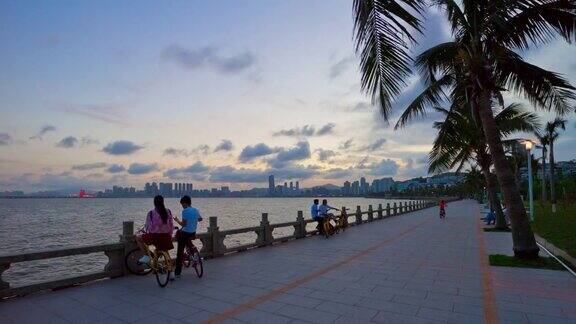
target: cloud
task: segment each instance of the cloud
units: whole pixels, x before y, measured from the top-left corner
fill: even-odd
[[[130,124],[126,122],[127,118],[119,113],[120,108],[112,105],[98,105],[91,104],[87,105],[72,105],[64,108],[63,110],[68,113],[73,114],[79,115],[100,121],[112,124],[124,126],[128,126]]]
[[[8,145],[11,144],[13,139],[12,138],[10,134],[6,133],[0,133],[0,146]]]
[[[163,155],[170,155],[176,157],[182,156],[187,157],[194,155],[198,155],[201,154],[205,155],[209,154],[211,148],[207,145],[200,145],[195,148],[190,150],[184,149],[179,149],[171,147],[168,148],[164,150]]]
[[[243,162],[247,162],[259,157],[265,156],[273,153],[278,152],[279,148],[273,148],[263,143],[260,143],[253,146],[246,146],[241,152],[239,156],[239,161]]]
[[[165,48],[162,52],[161,56],[165,61],[172,62],[184,68],[192,70],[207,67],[212,69],[222,74],[236,74],[248,69],[255,65],[256,61],[256,56],[252,53],[248,51],[243,52],[227,57],[221,56],[218,52],[218,48],[214,47],[204,47],[196,49],[187,49],[178,45],[172,45]]]
[[[107,164],[103,162],[94,162],[96,163],[81,164],[77,165],[73,165],[71,169],[81,171],[90,170],[103,168],[107,166]]]
[[[122,165],[116,164],[112,164],[107,168],[107,172],[112,174],[124,172],[127,169]]]
[[[276,168],[280,168],[284,167],[287,162],[297,161],[307,159],[311,157],[310,144],[306,141],[302,141],[297,143],[294,147],[286,149],[287,148],[281,148],[278,152],[277,156],[273,158],[268,161],[269,165],[270,165]]]
[[[315,133],[315,127],[311,125],[305,125],[302,127],[297,127],[290,129],[285,130],[281,130],[277,132],[274,133],[273,136],[294,136],[298,137],[305,136],[313,136]]]
[[[341,168],[334,168],[321,172],[320,175],[325,179],[334,179],[349,178],[351,177],[353,173],[353,169],[351,168],[345,168],[347,169]]]
[[[230,151],[233,149],[233,145],[232,141],[224,139],[221,143],[215,147],[214,152],[225,151]]]
[[[367,166],[369,170],[369,174],[378,176],[385,175],[392,176],[397,174],[398,172],[399,166],[397,162],[393,160],[389,159],[384,159],[379,162],[373,163]]]
[[[101,150],[106,153],[112,155],[128,155],[133,153],[145,147],[138,145],[130,141],[123,140],[119,140],[114,142],[109,143]]]
[[[82,146],[86,146],[95,144],[99,144],[99,141],[90,137],[91,136],[85,136],[80,139],[80,142]]]
[[[70,148],[74,147],[78,144],[78,140],[76,137],[72,136],[69,136],[64,138],[54,145],[57,147],[64,148]]]
[[[252,169],[242,168],[237,169],[231,166],[223,166],[213,169],[210,173],[210,182],[229,183],[262,183],[268,181],[268,175],[264,171],[256,169]]]
[[[358,151],[368,151],[372,152],[381,149],[386,142],[386,139],[382,138],[376,140],[370,144],[369,144],[358,149]]]
[[[88,176],[78,177],[69,172],[64,172],[60,173],[51,173],[39,174],[27,173],[4,180],[0,180],[0,187],[32,191],[47,190],[55,190],[64,193],[75,193],[82,189],[97,189],[106,185],[107,183],[106,179],[97,178],[94,173]]]
[[[87,136],[85,136],[80,139],[77,138],[73,136],[67,136],[54,145],[57,147],[64,148],[71,148],[79,146],[85,146],[95,144],[99,143],[98,142],[98,141]]]
[[[37,139],[42,141],[42,137],[47,133],[56,131],[56,127],[51,125],[45,125],[47,126],[43,126],[36,135],[33,136],[28,139],[32,140]]]
[[[331,150],[317,149],[316,152],[318,152],[318,160],[323,162],[328,161],[331,157],[336,156],[336,154],[335,152]]]
[[[344,142],[343,142],[339,145],[339,149],[344,150],[346,150],[352,147],[353,143],[353,139],[349,139]]]
[[[193,164],[186,167],[180,168],[174,168],[164,171],[163,175],[172,179],[177,179],[192,178],[196,180],[202,181],[206,179],[206,174],[211,168],[205,165],[200,161],[198,161]]]
[[[330,79],[334,79],[343,74],[354,61],[354,55],[350,55],[343,58],[338,61],[331,66],[329,70],[329,77]]]
[[[281,179],[290,180],[302,180],[311,178],[318,174],[318,168],[313,166],[304,167],[297,165],[290,164],[284,166],[281,168],[272,168],[265,171],[265,174],[273,174]]]
[[[159,170],[157,163],[147,163],[149,164],[143,163],[132,163],[127,170],[128,173],[133,175],[137,175],[146,174]]]
[[[333,123],[328,123],[316,131],[316,127],[312,125],[305,125],[301,127],[296,127],[289,129],[281,130],[277,132],[273,133],[273,136],[278,136],[301,137],[320,136],[327,135],[333,133],[333,130],[336,125]]]
[[[333,123],[329,123],[323,126],[317,131],[316,136],[321,136],[331,134],[333,133],[333,130],[336,125]]]

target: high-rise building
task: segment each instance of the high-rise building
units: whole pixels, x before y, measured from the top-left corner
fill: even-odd
[[[300,188],[299,185],[299,181],[296,181],[296,185],[295,185],[297,192]]]
[[[152,188],[150,183],[148,181],[145,185],[144,190],[147,195],[151,195],[152,193]]]
[[[274,195],[275,191],[275,182],[274,175],[270,175],[268,179],[269,179],[269,184],[268,191],[269,195]]]
[[[361,177],[360,182],[360,194],[364,195],[364,194],[368,193],[368,183],[366,181],[365,177]]]
[[[343,185],[343,195],[350,195],[351,193],[351,183],[349,181],[345,181]]]
[[[351,194],[354,195],[359,195],[360,191],[360,186],[359,181],[354,181],[351,186]]]

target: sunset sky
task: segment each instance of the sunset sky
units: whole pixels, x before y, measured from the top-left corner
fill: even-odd
[[[300,180],[303,187],[327,183],[338,184],[364,175],[369,179],[387,176],[402,179],[426,175],[427,154],[435,134],[430,124],[439,116],[431,116],[397,132],[381,119],[377,111],[360,91],[358,61],[354,54],[352,9],[350,0],[223,1],[1,1],[0,5],[0,177],[0,190],[21,190],[28,191],[83,188],[98,190],[117,184],[141,187],[147,181],[194,182],[196,189],[228,184],[233,189],[266,186],[268,174],[273,173],[279,181]],[[576,46],[555,42],[523,54],[529,61],[559,72],[576,84]],[[414,50],[414,54],[450,37],[439,12],[432,8],[427,23],[427,35]],[[576,118],[573,112],[556,146],[557,161],[576,158]],[[418,76],[414,76],[396,106],[394,117],[421,88]],[[554,117],[543,114],[544,122]]]

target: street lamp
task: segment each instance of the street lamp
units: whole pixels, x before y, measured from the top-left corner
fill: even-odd
[[[533,187],[532,170],[531,159],[532,161],[531,150],[534,144],[529,140],[525,140],[524,143],[527,153],[527,161],[528,177],[529,189],[528,189],[530,213],[530,220],[533,221],[534,217],[533,195]]]

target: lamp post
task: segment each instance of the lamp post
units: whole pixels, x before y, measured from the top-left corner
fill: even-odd
[[[527,162],[528,178],[529,190],[528,188],[530,215],[530,219],[532,222],[534,218],[533,193],[533,187],[532,170],[531,159],[532,161],[531,151],[533,144],[530,140],[526,140],[524,143],[527,153]]]

